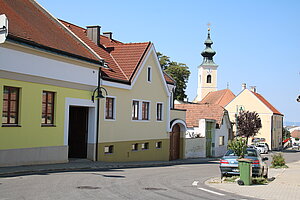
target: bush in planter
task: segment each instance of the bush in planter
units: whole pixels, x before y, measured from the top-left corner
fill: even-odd
[[[287,168],[287,165],[285,164],[285,160],[282,154],[283,153],[277,153],[273,155],[272,156],[272,160],[271,165],[272,163],[271,167],[274,168]]]
[[[228,145],[228,149],[230,149],[234,151],[235,155],[236,155],[240,158],[243,158],[247,147],[247,142],[245,138],[239,137],[234,138],[233,140],[229,141]]]

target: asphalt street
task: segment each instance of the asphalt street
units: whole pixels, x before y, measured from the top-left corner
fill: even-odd
[[[204,199],[211,200],[220,199],[224,200],[243,199],[254,199],[222,191],[212,188],[203,183],[210,178],[220,176],[218,161],[208,161],[198,164],[182,164],[160,167],[142,167],[122,169],[104,170],[97,170],[93,169],[85,170],[62,172],[54,172],[36,173],[25,175],[20,175],[4,176],[0,178],[0,200],[17,200],[21,199],[30,200],[51,200],[70,199],[74,200],[91,199],[160,199]],[[287,163],[300,160],[300,152],[292,151],[288,151],[283,153]],[[269,157],[269,163],[271,162],[273,154],[278,152],[270,152],[272,153],[262,155]]]
[[[76,172],[62,172],[50,173],[4,177],[0,178],[0,199],[10,200],[15,199],[46,200],[73,199],[71,200],[94,199],[172,199],[204,199],[211,200],[220,199],[224,200],[239,199],[252,199],[228,193],[215,190],[205,185],[204,181],[214,176],[219,176],[218,162],[214,161],[201,164],[176,165],[174,166],[141,168],[121,169],[102,171],[93,170]]]

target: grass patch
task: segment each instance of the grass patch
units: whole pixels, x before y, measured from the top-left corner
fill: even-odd
[[[271,165],[270,168],[280,169],[281,168],[290,168],[286,165],[280,166],[277,166]]]
[[[252,184],[259,185],[263,184],[267,184],[268,182],[269,181],[265,178],[261,177],[253,177],[252,180]]]
[[[237,179],[239,179],[239,176],[233,176],[229,177],[224,177],[223,181],[228,182],[236,182]]]

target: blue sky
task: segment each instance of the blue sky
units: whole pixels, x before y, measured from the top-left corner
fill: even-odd
[[[201,53],[204,48],[203,43],[207,36],[207,23],[211,23],[211,37],[214,43],[212,47],[217,53],[214,58],[215,63],[219,65],[218,72],[218,89],[226,89],[228,83],[231,90],[237,95],[241,90],[241,84],[245,82],[249,86],[257,86],[257,92],[261,94],[281,112],[285,115],[284,121],[300,122],[300,104],[295,101],[300,92],[300,0],[216,0],[209,1],[199,0],[159,0],[144,1],[138,0],[108,0],[104,1],[94,0],[77,1],[73,0],[38,0],[38,2],[56,17],[83,27],[90,25],[100,25],[102,31],[111,31],[115,39],[124,42],[143,42],[150,41],[154,43],[156,50],[168,56],[174,61],[185,63],[189,67],[191,74],[186,92],[190,100],[195,99],[197,88],[197,67],[202,61]]]

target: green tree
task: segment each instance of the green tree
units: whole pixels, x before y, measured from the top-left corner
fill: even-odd
[[[187,96],[185,93],[185,88],[186,90],[188,80],[190,73],[189,69],[187,65],[183,63],[179,63],[169,60],[171,59],[167,56],[166,56],[159,52],[157,52],[157,55],[161,66],[164,71],[176,81],[176,87],[174,95],[174,98],[178,100],[184,100]]]
[[[240,157],[238,158],[243,158],[247,147],[247,140],[246,142],[245,138],[239,137],[237,137],[232,140],[228,142],[228,144],[227,148],[232,150],[236,156]]]
[[[261,120],[259,116],[256,112],[245,111],[241,111],[237,117],[237,125],[238,135],[241,136],[246,137],[248,143],[248,138],[250,137],[254,137],[262,127]]]
[[[283,140],[287,139],[291,137],[291,133],[290,132],[287,128],[283,128],[283,135],[282,133]]]

